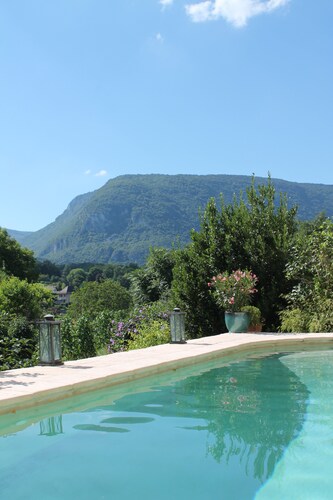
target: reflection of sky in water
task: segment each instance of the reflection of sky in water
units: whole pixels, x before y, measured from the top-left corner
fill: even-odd
[[[265,482],[260,494],[273,483],[276,472],[284,460],[289,446],[293,446],[302,434],[309,395],[309,385],[302,372],[308,370],[308,357],[295,355],[258,357],[199,372],[198,376],[175,379],[166,385],[167,376],[161,377],[165,382],[158,386],[157,377],[150,387],[140,392],[114,397],[110,388],[109,401],[105,391],[91,410],[77,411],[47,418],[16,435],[1,438],[0,483],[4,498],[36,498],[36,486],[45,499],[93,498],[198,499],[252,499]]]

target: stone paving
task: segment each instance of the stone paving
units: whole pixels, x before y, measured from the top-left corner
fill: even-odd
[[[240,351],[250,351],[267,348],[280,351],[286,348],[302,348],[307,345],[320,346],[333,346],[333,333],[321,334],[274,334],[264,333],[232,334],[228,333],[189,341],[184,344],[168,344],[132,351],[74,361],[69,361],[59,366],[38,366],[0,372],[0,415],[14,413],[18,410],[32,407],[66,398],[96,389],[127,382],[146,376],[164,372],[169,370],[236,353]]]

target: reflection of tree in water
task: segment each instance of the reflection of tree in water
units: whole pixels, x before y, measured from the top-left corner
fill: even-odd
[[[207,404],[211,398],[215,404],[208,426],[208,430],[215,438],[215,442],[209,446],[209,451],[217,461],[221,461],[222,457],[228,462],[231,456],[237,455],[247,468],[253,459],[253,475],[261,480],[267,479],[273,472],[275,465],[280,459],[286,447],[297,435],[302,428],[308,395],[307,389],[299,380],[296,375],[281,363],[278,356],[273,356],[269,358],[262,358],[225,367],[222,371],[215,370],[207,376],[212,377],[217,388],[207,399]]]
[[[157,391],[133,394],[116,401],[112,411],[131,411],[154,414],[162,416],[190,418],[191,422],[187,429],[198,431],[207,430],[209,434],[208,452],[219,462],[224,461],[228,463],[231,458],[238,457],[245,468],[246,473],[262,481],[270,477],[276,464],[280,459],[285,449],[301,430],[304,420],[308,391],[295,374],[279,361],[280,355],[247,360],[207,371],[198,376],[191,377],[177,382],[171,386],[160,386]],[[197,425],[196,419],[206,420],[207,425]]]

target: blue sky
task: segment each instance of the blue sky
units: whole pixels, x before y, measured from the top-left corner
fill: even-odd
[[[332,0],[308,1],[300,0],[48,0],[11,0],[0,3],[0,226],[20,230],[38,230],[54,220],[75,196],[101,187],[108,179],[124,174],[162,173],[266,175],[292,181],[333,184],[333,4]]]

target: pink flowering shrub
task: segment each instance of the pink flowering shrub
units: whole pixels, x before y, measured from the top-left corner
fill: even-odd
[[[253,294],[257,292],[256,285],[259,279],[250,271],[237,270],[230,274],[226,272],[213,276],[211,280],[208,284],[218,305],[224,310],[232,312],[239,312],[243,306],[249,305]]]

